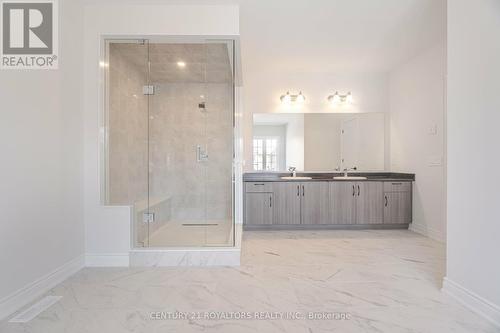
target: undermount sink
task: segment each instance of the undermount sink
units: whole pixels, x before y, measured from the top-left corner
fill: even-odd
[[[312,179],[312,177],[300,176],[294,176],[296,177],[290,176],[284,176],[286,177],[281,177],[281,179],[288,180],[308,180]]]
[[[332,178],[335,180],[366,180],[367,178],[368,177],[358,176],[336,176]]]

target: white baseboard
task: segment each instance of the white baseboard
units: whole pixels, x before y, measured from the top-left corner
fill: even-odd
[[[84,267],[84,256],[81,255],[64,264],[56,269],[4,298],[0,300],[0,320],[4,319],[36,299],[45,293],[77,272]]]
[[[88,267],[129,267],[129,253],[87,253],[85,256],[85,266]]]
[[[446,239],[444,234],[432,228],[426,227],[421,225],[417,223],[411,223],[409,226],[409,230],[410,230],[423,235],[440,242],[445,244],[446,240]]]
[[[491,322],[496,326],[500,328],[500,307],[492,303],[471,291],[445,277],[443,280],[443,284],[442,291],[456,299],[456,300],[469,309],[485,318]]]

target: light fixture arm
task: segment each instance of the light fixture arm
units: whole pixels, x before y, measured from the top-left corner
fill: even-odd
[[[352,102],[352,96],[351,92],[349,92],[345,94],[339,94],[339,92],[337,90],[333,95],[329,95],[327,98],[328,101],[332,103],[343,103],[348,102],[348,103]]]
[[[305,97],[300,90],[299,94],[290,94],[290,92],[288,90],[287,93],[283,95],[280,96],[280,98],[281,102],[286,103],[301,103],[305,101]]]

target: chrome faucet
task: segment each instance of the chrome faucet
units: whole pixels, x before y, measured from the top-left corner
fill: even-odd
[[[353,171],[357,170],[357,167],[352,167],[354,168],[346,168],[342,171],[344,171],[344,177],[348,177],[348,171],[353,170],[355,170]]]
[[[291,165],[288,170],[292,173],[292,177],[296,177],[296,167],[292,167]]]

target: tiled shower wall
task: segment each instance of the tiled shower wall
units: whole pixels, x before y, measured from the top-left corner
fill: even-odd
[[[230,223],[232,208],[232,156],[233,152],[232,85],[227,83],[165,83],[155,85],[156,90],[151,102],[150,148],[151,160],[150,189],[152,197],[169,197],[171,201],[171,218],[180,221],[197,221],[205,217],[209,220],[226,220]],[[198,163],[196,150],[197,144],[208,150],[208,161]],[[206,109],[198,107],[200,102],[205,102]]]
[[[232,209],[232,156],[233,152],[232,85],[228,83],[161,83],[155,84],[155,95],[150,97],[150,136],[150,159],[149,163],[150,177],[150,200],[155,202],[166,201],[170,207],[169,218],[181,221],[197,221],[205,217],[209,220],[231,219]],[[113,205],[132,205],[143,206],[147,198],[148,184],[148,98],[142,94],[142,88],[146,81],[146,71],[128,61],[123,51],[112,49],[110,53],[109,130],[109,203]],[[196,148],[198,144],[207,150],[209,157],[207,162],[197,162]],[[205,102],[206,110],[199,107],[200,102]],[[139,229],[135,231],[139,234],[143,234]]]

